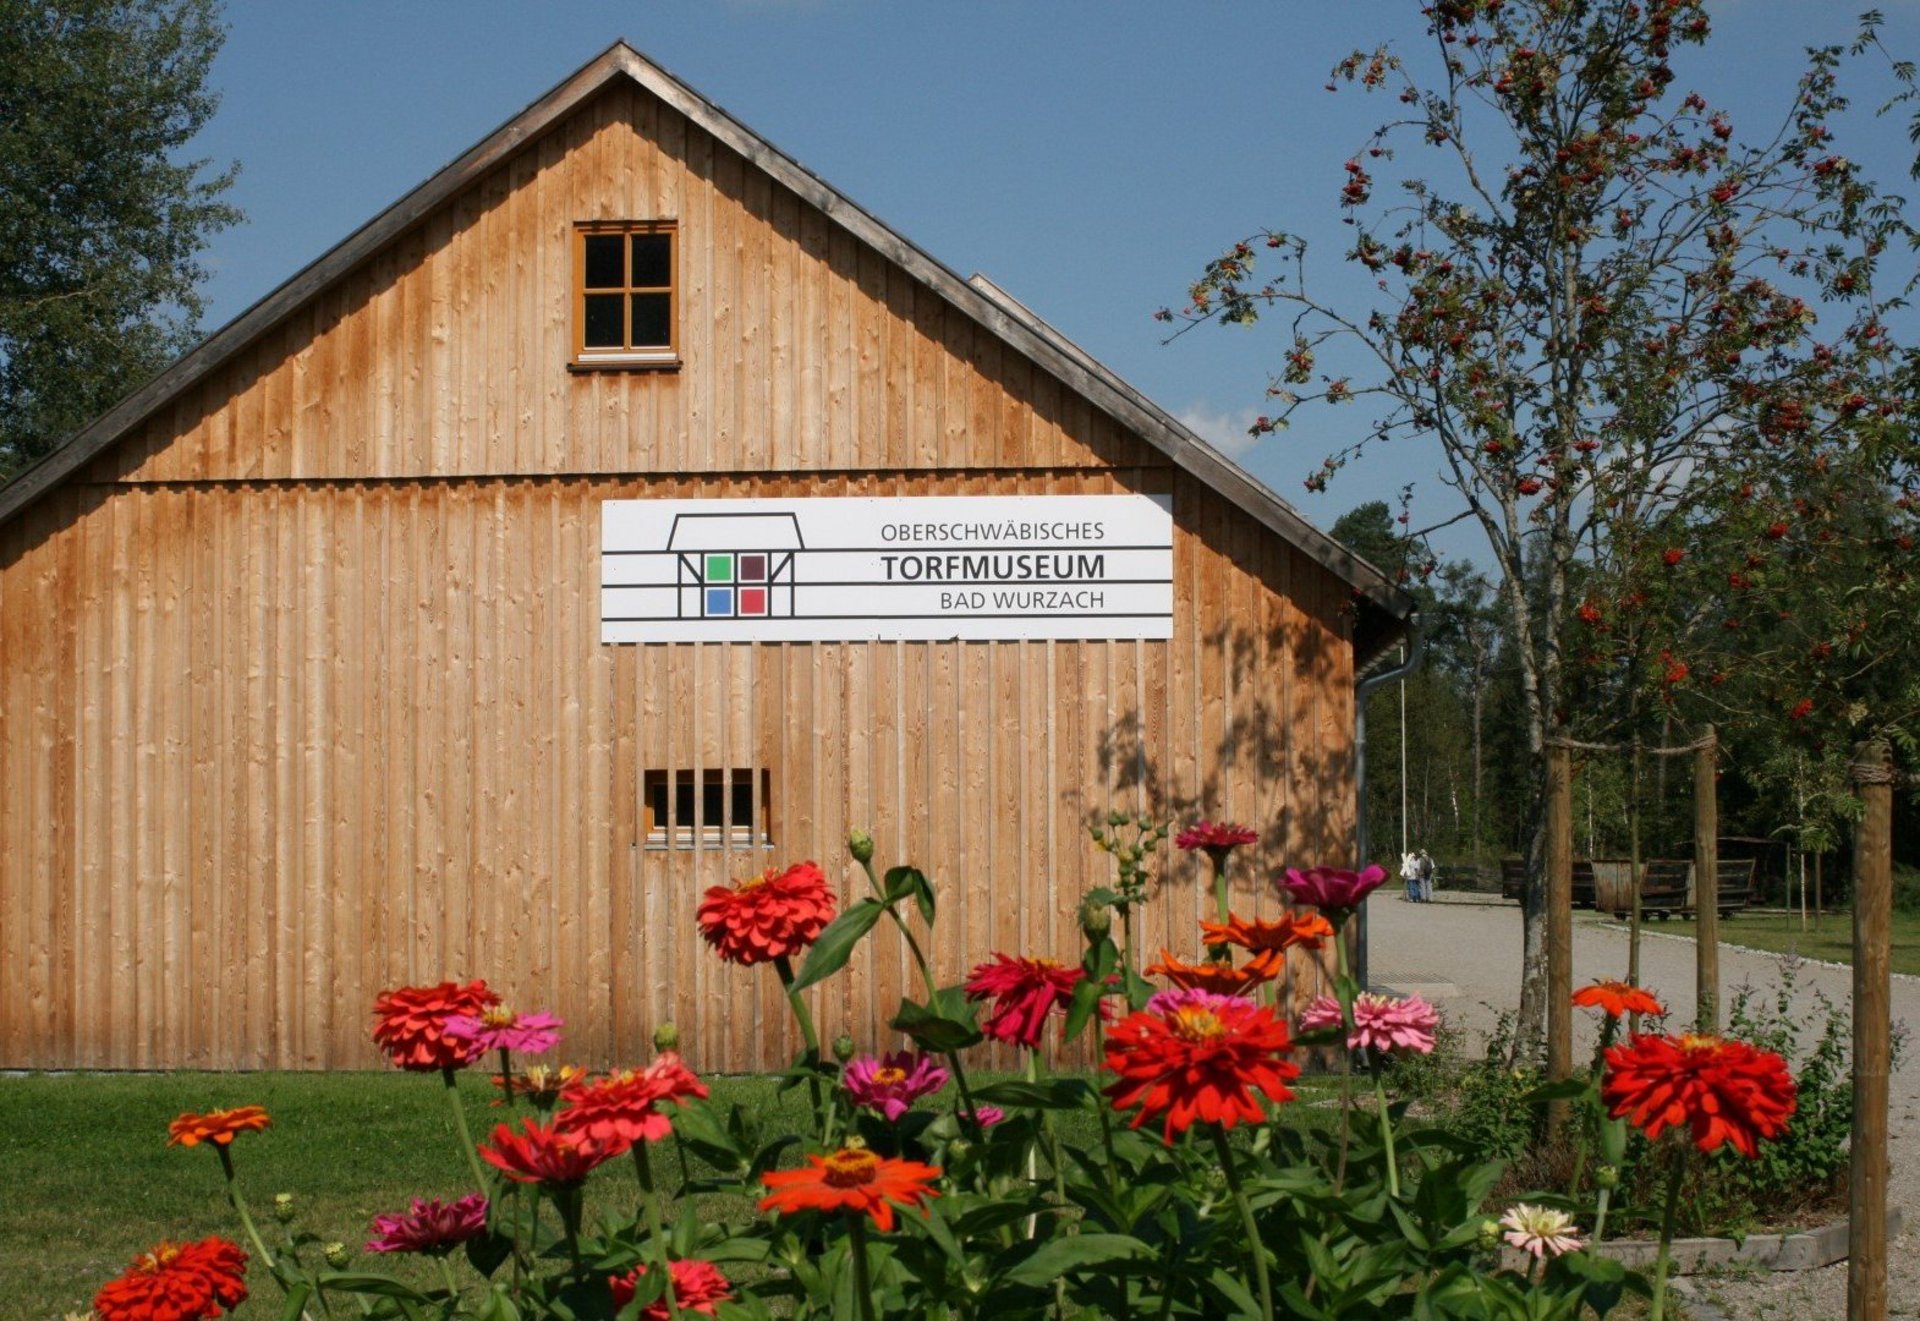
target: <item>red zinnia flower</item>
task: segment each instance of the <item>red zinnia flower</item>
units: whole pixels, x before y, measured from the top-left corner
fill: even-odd
[[[1215,823],[1203,819],[1194,825],[1180,831],[1175,837],[1175,846],[1182,851],[1204,850],[1217,867],[1235,847],[1258,842],[1258,833],[1250,828],[1234,823]]]
[[[807,1155],[808,1168],[763,1173],[761,1182],[772,1191],[758,1203],[760,1209],[789,1213],[810,1209],[866,1213],[883,1233],[894,1227],[893,1204],[916,1207],[938,1194],[930,1185],[943,1172],[937,1167],[902,1159],[878,1157],[863,1147],[846,1147],[828,1156]]]
[[[562,1133],[555,1127],[540,1125],[530,1118],[522,1121],[524,1134],[516,1134],[504,1124],[496,1125],[490,1140],[493,1145],[479,1144],[479,1154],[509,1178],[521,1183],[536,1183],[548,1188],[578,1184],[597,1166],[626,1148],[602,1144],[589,1137]]]
[[[1741,1042],[1691,1034],[1682,1036],[1638,1036],[1607,1051],[1602,1095],[1612,1117],[1625,1117],[1653,1140],[1669,1127],[1686,1126],[1700,1151],[1712,1151],[1727,1141],[1749,1159],[1757,1154],[1757,1140],[1780,1136],[1796,1108],[1796,1086],[1783,1057]]]
[[[1311,905],[1327,912],[1346,913],[1356,908],[1370,893],[1387,879],[1387,873],[1376,864],[1358,872],[1326,867],[1317,867],[1304,870],[1288,869],[1279,884],[1297,902]]]
[[[964,987],[969,1000],[993,999],[993,1009],[982,1030],[987,1036],[1002,1042],[1037,1049],[1047,1015],[1055,1011],[1064,1012],[1070,1003],[1075,987],[1084,974],[1080,968],[1068,968],[1053,960],[1018,957],[996,952],[993,961],[975,966]]]
[[[670,1119],[657,1108],[661,1103],[689,1096],[704,1098],[710,1093],[674,1052],[663,1053],[645,1071],[629,1070],[616,1072],[598,1080],[576,1083],[564,1089],[562,1098],[568,1105],[555,1119],[556,1130],[608,1147],[612,1155],[625,1151],[637,1141],[659,1141],[671,1133]]]
[[[1607,1016],[1617,1019],[1627,1015],[1665,1016],[1667,1008],[1649,991],[1619,980],[1600,980],[1573,992],[1570,1002],[1577,1006],[1601,1009]]]
[[[168,1145],[191,1147],[206,1141],[222,1147],[229,1146],[240,1132],[263,1130],[271,1124],[268,1113],[262,1106],[250,1105],[232,1109],[212,1111],[205,1114],[183,1113],[169,1124]]]
[[[439,1256],[485,1232],[488,1201],[481,1193],[471,1193],[451,1202],[414,1198],[407,1213],[392,1215],[376,1215],[373,1220],[374,1239],[365,1245],[370,1252],[410,1252]]]
[[[763,875],[734,885],[709,887],[696,914],[703,936],[725,960],[746,966],[786,958],[810,945],[834,916],[836,898],[822,870],[810,861],[794,865],[781,873],[770,867]]]
[[[677,1310],[708,1316],[716,1315],[716,1304],[732,1298],[729,1281],[711,1262],[695,1259],[669,1261],[670,1287]],[[624,1276],[608,1278],[613,1304],[618,1309],[633,1301],[639,1280],[648,1273],[648,1267],[641,1264]],[[638,1313],[640,1321],[666,1321],[670,1314],[665,1298],[660,1298]]]
[[[1292,1045],[1286,1024],[1265,1007],[1233,997],[1188,990],[1156,997],[1155,1004],[1124,1019],[1108,1033],[1105,1066],[1120,1078],[1105,1089],[1117,1109],[1140,1107],[1131,1124],[1136,1128],[1150,1118],[1164,1117],[1163,1135],[1167,1143],[1198,1121],[1228,1126],[1265,1118],[1255,1092],[1279,1102],[1293,1099],[1286,1083],[1300,1074],[1300,1067],[1285,1058]]]
[[[247,1299],[248,1293],[244,1280],[247,1256],[236,1244],[218,1237],[209,1237],[196,1243],[161,1242],[149,1252],[136,1258],[122,1275],[104,1285],[93,1298],[93,1311],[100,1321],[194,1321],[218,1317]]]
[[[407,1070],[428,1072],[464,1067],[481,1053],[472,1042],[447,1035],[447,1021],[456,1016],[479,1017],[489,1008],[500,1003],[500,997],[480,979],[463,985],[450,981],[427,987],[400,987],[379,994],[373,1009],[378,1018],[371,1035],[393,1064]]]
[[[1219,995],[1243,995],[1255,987],[1273,979],[1278,973],[1278,965],[1264,965],[1257,960],[1237,969],[1227,962],[1205,961],[1189,964],[1176,959],[1163,948],[1159,962],[1145,969],[1148,976],[1163,976],[1176,987],[1209,991]]]
[[[1311,950],[1321,949],[1325,939],[1333,935],[1333,928],[1326,918],[1316,913],[1287,913],[1275,920],[1247,920],[1234,915],[1224,924],[1201,921],[1202,932],[1209,944],[1231,944],[1245,949],[1254,955],[1253,965],[1265,968],[1270,975],[1276,975],[1284,968],[1286,950],[1296,946]]]

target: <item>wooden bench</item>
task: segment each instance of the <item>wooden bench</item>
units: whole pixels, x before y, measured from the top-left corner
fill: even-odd
[[[1597,892],[1593,866],[1590,860],[1579,859],[1572,863],[1572,903],[1575,908],[1594,908],[1597,904]],[[1526,878],[1526,861],[1518,858],[1502,858],[1501,863],[1501,892],[1504,898],[1521,900]]]

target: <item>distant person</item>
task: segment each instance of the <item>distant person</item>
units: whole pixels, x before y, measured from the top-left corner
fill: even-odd
[[[1400,874],[1406,886],[1406,897],[1409,902],[1432,902],[1432,882],[1435,866],[1433,859],[1425,849],[1404,854]]]

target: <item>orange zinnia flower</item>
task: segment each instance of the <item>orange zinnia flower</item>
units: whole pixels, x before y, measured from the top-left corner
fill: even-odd
[[[556,1130],[606,1146],[615,1154],[625,1151],[638,1141],[659,1141],[671,1133],[670,1119],[657,1108],[663,1102],[676,1102],[687,1096],[706,1098],[710,1091],[682,1062],[677,1053],[665,1052],[644,1071],[625,1070],[595,1081],[581,1081],[565,1088],[561,1097],[568,1104],[555,1120]]]
[[[703,937],[725,960],[747,966],[786,958],[810,945],[834,916],[836,898],[820,867],[808,860],[781,872],[769,867],[763,875],[733,885],[709,887],[696,913]]]
[[[1632,1014],[1660,1017],[1669,1012],[1651,992],[1623,981],[1613,980],[1599,980],[1572,993],[1571,1002],[1577,1006],[1601,1009],[1607,1016],[1616,1019]]]
[[[532,1119],[522,1120],[523,1134],[516,1134],[505,1124],[496,1125],[488,1143],[479,1144],[479,1154],[507,1177],[521,1183],[537,1183],[548,1189],[581,1183],[592,1170],[626,1148],[599,1143],[587,1137],[561,1133],[555,1127],[539,1125]]]
[[[1258,959],[1238,969],[1229,963],[1209,961],[1188,964],[1176,959],[1163,948],[1160,961],[1145,970],[1148,976],[1163,976],[1177,988],[1205,990],[1220,995],[1244,995],[1257,986],[1274,979],[1282,966],[1277,963],[1265,963]]]
[[[943,1173],[940,1168],[913,1161],[879,1157],[862,1147],[845,1147],[829,1156],[808,1155],[808,1168],[764,1173],[761,1182],[772,1191],[758,1203],[760,1209],[788,1213],[811,1209],[868,1214],[882,1233],[894,1227],[893,1204],[917,1207],[938,1194],[929,1184]]]
[[[122,1275],[104,1285],[93,1298],[93,1313],[101,1321],[198,1321],[219,1316],[246,1300],[249,1294],[244,1281],[247,1256],[236,1244],[218,1237],[209,1237],[196,1243],[162,1242],[134,1260]]]
[[[1643,1035],[1607,1050],[1602,1095],[1612,1117],[1624,1117],[1654,1140],[1668,1127],[1687,1127],[1696,1146],[1705,1153],[1727,1142],[1749,1159],[1757,1154],[1757,1140],[1780,1136],[1796,1108],[1796,1086],[1783,1057],[1738,1041],[1690,1034],[1676,1037]]]
[[[1126,1018],[1108,1033],[1105,1066],[1120,1079],[1105,1089],[1117,1109],[1140,1108],[1131,1125],[1164,1116],[1163,1137],[1168,1142],[1198,1121],[1228,1126],[1265,1118],[1255,1093],[1283,1102],[1294,1096],[1285,1084],[1300,1074],[1300,1067],[1285,1058],[1292,1045],[1286,1024],[1266,1008],[1237,997],[1189,990],[1159,993],[1145,1009]]]
[[[401,987],[380,993],[373,1009],[378,1018],[371,1035],[394,1065],[408,1070],[430,1072],[463,1067],[483,1052],[471,1041],[446,1034],[447,1021],[455,1016],[476,1018],[500,1002],[500,996],[479,979],[463,985],[450,981],[427,987]]]
[[[1334,935],[1331,923],[1318,913],[1288,913],[1273,921],[1243,919],[1234,914],[1227,923],[1200,922],[1208,944],[1229,944],[1245,948],[1254,955],[1252,964],[1263,968],[1273,977],[1283,970],[1285,951],[1296,945],[1309,950],[1320,950],[1325,939]]]
[[[230,1145],[239,1132],[264,1130],[271,1122],[265,1109],[255,1104],[232,1109],[212,1111],[205,1114],[183,1113],[170,1123],[168,1145],[191,1147],[205,1141],[224,1147]]]

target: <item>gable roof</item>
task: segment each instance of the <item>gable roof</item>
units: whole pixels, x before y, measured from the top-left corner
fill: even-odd
[[[1372,565],[1308,522],[1283,499],[986,278],[962,278],[623,41],[618,42],[206,339],[0,489],[0,525],[12,518],[449,199],[553,126],[616,78],[630,79],[786,187],[1166,455],[1179,467],[1244,511],[1353,588],[1360,608],[1355,630],[1356,672],[1382,657],[1403,633],[1414,602]]]

